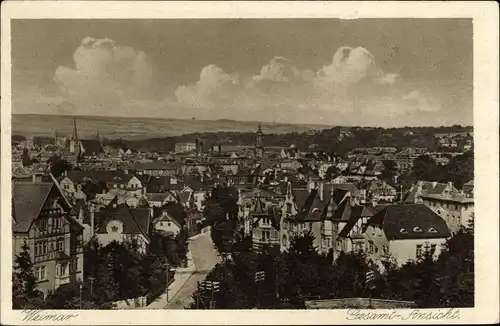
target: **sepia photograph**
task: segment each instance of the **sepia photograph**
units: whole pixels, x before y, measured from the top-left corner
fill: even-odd
[[[9,133],[2,131],[2,160],[5,140],[10,147],[9,171],[2,161],[2,177],[10,176],[10,198],[2,191],[2,206],[10,206],[11,256],[11,290],[9,309],[21,311],[23,322],[66,320],[56,311],[115,310],[137,311],[180,310],[346,310],[346,320],[378,319],[406,321],[459,320],[461,308],[478,308],[475,226],[477,165],[475,101],[475,23],[472,17],[430,18],[257,18],[62,18],[10,19]],[[479,219],[493,220],[498,218],[477,213]]]

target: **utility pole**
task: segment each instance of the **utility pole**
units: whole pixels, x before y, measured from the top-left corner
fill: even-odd
[[[89,276],[90,284],[90,293],[92,296],[93,292],[93,282],[95,278],[92,276],[90,278]]]
[[[201,282],[197,281],[197,285],[196,298],[195,297],[196,303],[196,308],[198,311],[199,307],[199,295],[200,287],[200,283]]]
[[[265,272],[263,271],[259,271],[255,273],[255,281],[257,288],[257,308],[260,308],[260,284],[265,278]]]
[[[166,301],[168,304],[169,300],[169,276],[170,266],[167,262],[166,267]]]
[[[375,279],[375,273],[372,271],[368,271],[366,274],[366,278],[365,282],[369,292],[369,307],[367,308],[371,309],[373,308],[372,305],[372,291],[375,287],[374,281]]]
[[[82,297],[83,287],[82,283],[80,283],[79,288],[79,297],[80,295],[79,299],[80,299],[79,305],[79,309],[82,310]]]

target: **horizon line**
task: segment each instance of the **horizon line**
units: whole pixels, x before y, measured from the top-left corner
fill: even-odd
[[[250,120],[238,120],[225,118],[217,119],[198,119],[194,117],[195,121],[228,121],[244,123],[252,123],[293,125],[308,126],[315,126],[329,128],[341,127],[358,128],[380,128],[384,129],[411,128],[435,128],[459,126],[465,128],[473,128],[473,125],[469,125],[453,124],[436,126],[428,125],[410,126],[406,125],[398,126],[386,127],[369,125],[365,126],[357,125],[339,125],[316,123],[285,122]],[[193,119],[187,118],[161,117],[130,116],[117,116],[95,115],[69,114],[34,113],[11,113],[12,116],[17,115],[17,116],[24,115],[50,116],[71,117],[76,118],[81,117],[104,118],[140,119],[151,119],[191,121]]]

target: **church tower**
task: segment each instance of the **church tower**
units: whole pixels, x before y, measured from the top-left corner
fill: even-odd
[[[80,155],[80,151],[81,147],[80,143],[78,139],[77,126],[76,122],[76,118],[73,119],[74,125],[73,134],[71,139],[70,142],[70,153],[72,153],[76,155],[77,157]]]
[[[264,153],[263,142],[263,134],[261,126],[261,125],[259,122],[258,130],[256,134],[256,135],[255,154],[256,158],[262,158]]]

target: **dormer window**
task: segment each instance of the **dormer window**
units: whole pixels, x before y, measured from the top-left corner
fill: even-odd
[[[435,228],[431,228],[427,231],[430,233],[437,233],[437,230]]]
[[[403,227],[400,231],[400,233],[405,234],[407,234],[408,233],[406,229],[404,228]]]
[[[420,233],[421,231],[422,233],[422,229],[421,228],[417,226],[418,227],[414,227],[413,231],[416,232]]]

